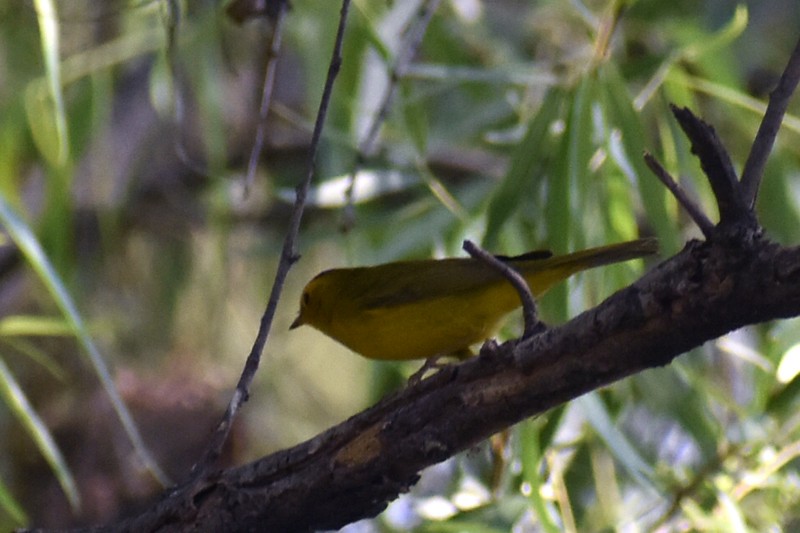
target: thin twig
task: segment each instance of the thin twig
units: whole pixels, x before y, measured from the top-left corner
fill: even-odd
[[[469,240],[465,240],[463,244],[463,249],[472,257],[485,263],[500,272],[512,285],[518,293],[523,306],[524,329],[524,333],[523,337],[527,337],[536,332],[539,322],[537,316],[536,304],[532,292],[522,276],[514,269],[506,263],[479,247]]]
[[[790,100],[800,80],[800,39],[798,42],[776,87],[770,94],[767,109],[755,138],[750,152],[742,173],[741,183],[744,197],[750,207],[754,208],[763,174],[764,169]]]
[[[353,195],[357,174],[363,167],[367,159],[372,156],[380,129],[387,119],[390,110],[395,98],[399,81],[404,77],[420,45],[432,17],[437,10],[441,0],[426,0],[419,8],[416,15],[416,20],[410,27],[406,41],[401,46],[401,50],[390,70],[388,84],[379,108],[358,148],[355,164],[349,176],[349,181],[346,191],[346,202],[343,225],[346,230],[352,225],[353,215]]]
[[[645,152],[643,156],[647,165],[655,175],[666,187],[698,226],[705,237],[710,238],[714,230],[714,224],[705,214],[702,209],[687,193],[657,160],[651,153]]]
[[[192,481],[197,481],[209,470],[220,456],[222,448],[228,437],[233,421],[241,406],[248,398],[250,386],[258,368],[286,277],[292,265],[298,258],[295,245],[308,193],[314,173],[317,154],[322,130],[329,106],[334,81],[339,71],[342,60],[342,44],[350,0],[342,0],[339,24],[332,56],[311,140],[306,177],[296,188],[296,198],[292,211],[275,278],[266,308],[261,320],[256,338],[224,417],[213,435],[204,457],[194,468]]]
[[[248,195],[251,187],[254,182],[259,160],[262,153],[267,122],[267,118],[272,98],[278,54],[280,49],[285,18],[288,7],[286,2],[281,2],[275,17],[271,18],[273,25],[273,30],[267,57],[258,124],[252,149],[250,155],[244,185],[244,196]]]

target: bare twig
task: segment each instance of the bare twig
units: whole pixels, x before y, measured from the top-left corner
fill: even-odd
[[[272,98],[278,54],[280,49],[285,17],[288,8],[286,2],[281,2],[277,9],[276,17],[271,17],[273,24],[273,30],[267,57],[257,129],[246,172],[244,192],[246,196],[254,182],[260,156],[262,152],[267,122],[267,118]]]
[[[705,214],[701,208],[687,193],[657,160],[651,153],[645,152],[643,156],[647,165],[659,180],[663,183],[698,226],[706,238],[710,238],[714,230],[714,224]]]
[[[465,240],[463,244],[463,249],[472,257],[485,263],[499,272],[508,280],[518,293],[523,306],[524,330],[523,338],[531,336],[535,332],[539,322],[537,316],[535,300],[529,287],[522,276],[514,269],[509,265],[476,245],[471,240]]]
[[[768,106],[765,114],[755,138],[749,155],[742,173],[741,183],[744,197],[750,208],[754,208],[765,166],[781,124],[790,100],[800,80],[800,39],[798,42],[776,87],[770,94]]]
[[[388,84],[379,108],[358,148],[358,152],[354,166],[349,176],[349,182],[346,191],[346,202],[343,225],[346,230],[352,225],[353,215],[353,194],[357,174],[364,165],[368,157],[372,156],[380,130],[387,118],[395,97],[399,80],[403,78],[420,45],[432,17],[442,0],[426,0],[418,9],[415,22],[410,27],[405,43],[401,46],[401,50],[390,70]]]
[[[193,474],[193,481],[200,480],[216,461],[228,436],[234,419],[240,407],[248,398],[250,386],[258,368],[286,277],[293,263],[298,259],[295,244],[308,193],[314,173],[316,157],[323,127],[332,93],[333,84],[341,66],[342,58],[341,52],[344,33],[350,0],[342,0],[339,24],[332,56],[311,141],[306,178],[296,187],[296,196],[272,289],[256,338],[226,412],[214,434],[203,458],[195,467]]]
[[[758,225],[752,211],[745,201],[738,179],[729,155],[713,127],[693,114],[688,108],[680,108],[673,105],[671,109],[676,119],[691,143],[692,151],[698,158],[702,168],[711,186],[719,208],[720,220],[720,225],[724,226],[735,225]]]

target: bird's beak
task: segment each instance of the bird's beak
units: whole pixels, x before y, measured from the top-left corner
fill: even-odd
[[[302,315],[298,315],[297,317],[292,323],[289,328],[291,330],[296,328],[304,324],[305,323],[303,319],[302,320]]]

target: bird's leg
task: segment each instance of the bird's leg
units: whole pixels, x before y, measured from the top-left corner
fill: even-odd
[[[408,381],[408,386],[413,386],[420,382],[426,373],[430,370],[440,370],[450,365],[452,363],[443,363],[441,360],[448,357],[452,357],[462,361],[475,355],[470,349],[463,349],[451,354],[443,355],[437,355],[426,359],[422,367],[412,374]]]

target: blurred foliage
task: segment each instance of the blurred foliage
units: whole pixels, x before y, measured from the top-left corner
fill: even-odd
[[[7,0],[0,4],[0,187],[6,215],[0,257],[0,388],[4,405],[0,413],[0,528],[102,523],[128,511],[159,490],[135,459],[95,375],[79,355],[91,333],[148,445],[174,480],[185,475],[219,418],[252,342],[277,260],[295,183],[303,176],[311,130],[330,56],[340,4],[329,0],[294,0],[287,16],[260,173],[247,196],[241,181],[254,137],[271,20],[231,21],[221,1],[137,0]],[[365,362],[311,329],[287,333],[302,285],[322,268],[457,254],[465,237],[506,255],[544,247],[561,252],[652,234],[659,237],[666,258],[698,233],[642,162],[642,151],[651,151],[713,215],[712,195],[667,106],[685,104],[714,125],[741,169],[770,90],[795,42],[800,6],[789,0],[744,3],[688,0],[442,1],[413,60],[391,78],[423,1],[356,0],[351,11],[342,64],[325,130],[312,197],[300,238],[303,257],[290,276],[259,374],[227,459],[238,464],[312,436],[402,385],[416,365]],[[352,525],[346,531],[791,531],[800,523],[798,396],[800,392],[800,321],[793,319],[737,331],[682,357],[668,368],[644,372],[523,424],[423,473],[421,482],[377,518]],[[795,99],[771,160],[757,207],[771,237],[790,245],[799,239],[800,104]],[[585,273],[547,295],[541,303],[546,321],[561,322],[636,278],[646,265],[633,263]],[[358,156],[388,90],[395,92],[372,151]],[[8,220],[45,251],[44,264],[30,260]],[[515,318],[501,334],[506,339],[521,331]]]

